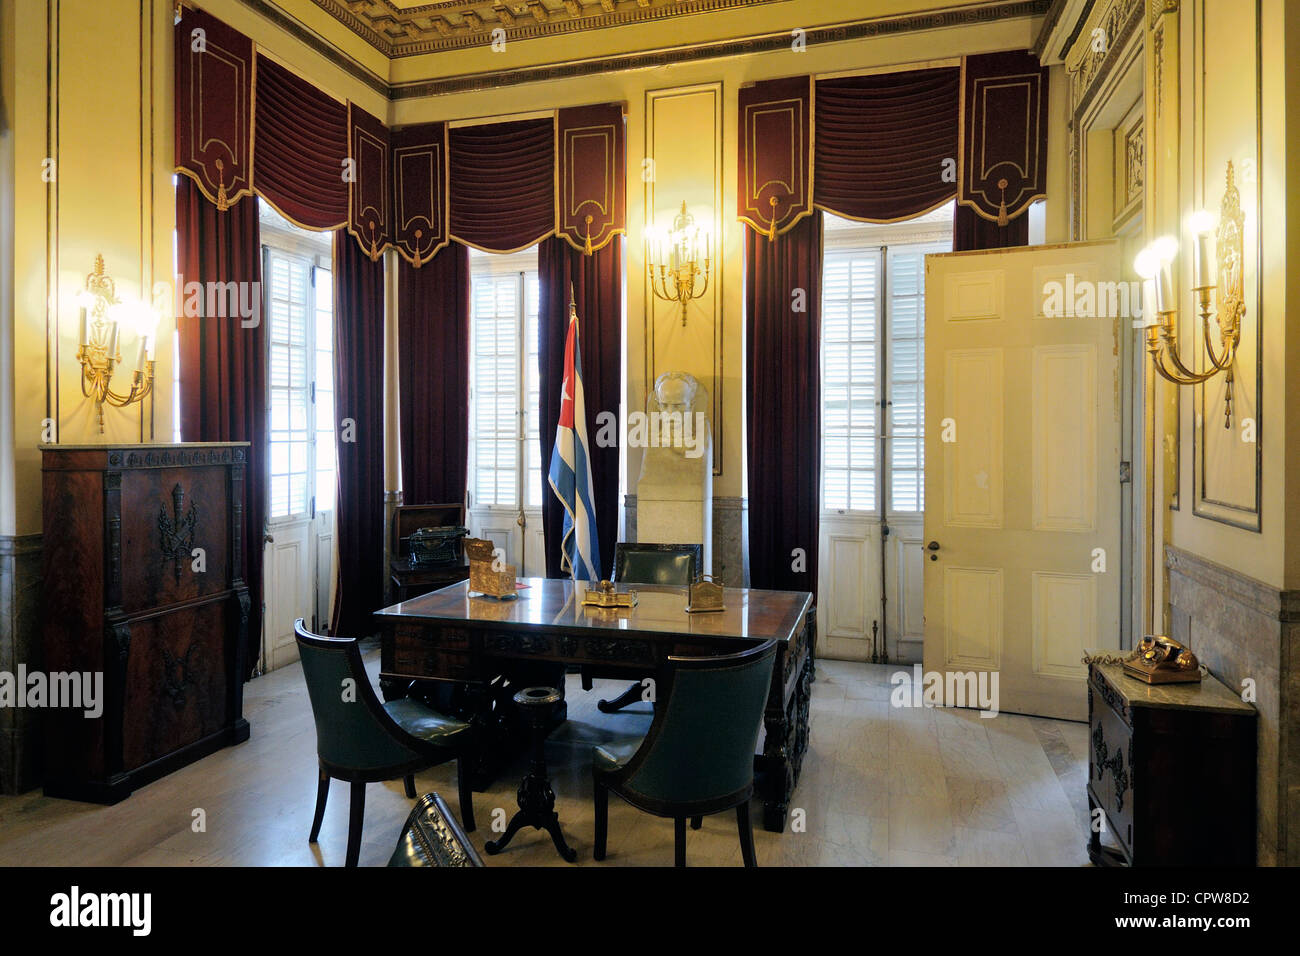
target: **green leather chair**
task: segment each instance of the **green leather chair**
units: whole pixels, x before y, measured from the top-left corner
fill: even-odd
[[[302,618],[295,621],[295,633],[316,725],[319,768],[317,800],[309,842],[316,843],[326,807],[331,778],[344,780],[352,784],[346,866],[356,866],[360,847],[366,783],[404,778],[406,796],[415,798],[414,774],[452,759],[458,759],[459,803],[465,831],[475,830],[469,775],[464,762],[470,751],[471,731],[469,724],[442,715],[416,700],[405,698],[381,704],[367,676],[357,640],[314,635],[306,630]]]
[[[410,814],[388,863],[388,867],[483,867],[483,861],[451,813],[442,797],[434,791],[420,798]]]
[[[685,587],[694,582],[702,564],[702,544],[670,544],[617,542],[616,548],[613,580],[624,583],[665,585]]]
[[[749,806],[753,788],[753,759],[770,686],[777,643],[772,641],[732,655],[702,658],[669,657],[669,666],[659,679],[659,700],[651,727],[642,741],[625,744],[605,744],[593,748],[595,823],[594,859],[605,858],[608,826],[608,796],[611,791],[641,810],[675,820],[675,865],[685,866],[685,823],[690,816],[693,829],[699,829],[702,816],[735,808],[744,865],[756,866]]]
[[[613,580],[618,583],[686,587],[693,583],[702,564],[702,546],[698,544],[618,543],[616,547]],[[633,683],[619,696],[611,700],[600,700],[596,706],[602,713],[614,713],[642,699],[642,684],[638,681]],[[581,673],[584,689],[590,691],[593,677],[622,677],[624,672],[605,672],[585,667]]]

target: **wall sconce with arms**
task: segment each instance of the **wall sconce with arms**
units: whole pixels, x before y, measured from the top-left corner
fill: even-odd
[[[123,407],[141,401],[151,393],[153,385],[158,314],[145,303],[123,303],[117,296],[114,280],[106,273],[102,255],[97,255],[93,271],[87,275],[84,288],[76,295],[80,310],[79,345],[76,356],[82,367],[81,384],[83,395],[91,399],[96,407],[101,435],[105,429],[103,406]],[[121,325],[125,322],[132,326],[140,339],[129,391],[125,395],[112,390],[111,381],[115,366],[121,363],[120,344]]]
[[[670,232],[650,224],[645,231],[647,269],[651,288],[655,296],[666,301],[680,303],[683,328],[686,324],[687,303],[706,294],[709,282],[711,238],[707,229],[696,225],[683,200],[680,212],[675,217]],[[697,288],[698,280],[702,275],[703,283]]]
[[[1188,223],[1194,235],[1193,286],[1202,323],[1206,363],[1203,371],[1193,371],[1184,364],[1179,353],[1177,315],[1170,265],[1179,251],[1179,243],[1172,235],[1158,238],[1138,253],[1133,267],[1144,280],[1144,302],[1154,302],[1157,320],[1147,325],[1147,348],[1157,374],[1178,385],[1200,385],[1222,372],[1225,376],[1224,427],[1231,428],[1234,373],[1232,368],[1240,339],[1241,321],[1246,311],[1243,294],[1243,241],[1244,219],[1230,161],[1227,166],[1226,185],[1217,224],[1213,215],[1203,210],[1192,215]],[[1218,328],[1219,347],[1215,347],[1211,326],[1212,315]],[[1212,307],[1217,296],[1217,311]]]

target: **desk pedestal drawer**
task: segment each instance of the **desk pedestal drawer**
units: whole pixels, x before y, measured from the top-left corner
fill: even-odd
[[[478,676],[473,656],[465,651],[446,650],[433,646],[429,642],[405,638],[399,633],[396,639],[391,667],[386,666],[384,670],[392,670],[397,675],[410,678],[434,678],[456,680],[473,680]]]

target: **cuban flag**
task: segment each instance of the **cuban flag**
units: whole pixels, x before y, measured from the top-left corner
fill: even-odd
[[[560,411],[548,477],[549,485],[565,509],[561,547],[562,569],[568,572],[573,580],[597,581],[601,580],[599,550],[594,506],[582,376],[578,319],[575,306],[571,297]]]

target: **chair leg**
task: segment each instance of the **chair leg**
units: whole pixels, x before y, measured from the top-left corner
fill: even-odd
[[[691,828],[694,830],[700,830],[702,826],[702,816],[695,816],[691,818]]]
[[[414,781],[414,774],[408,774],[403,778],[404,782],[405,794],[408,799],[413,799],[416,797],[416,793]]]
[[[472,783],[469,762],[469,758],[460,756],[457,761],[458,794],[463,828],[467,833],[473,832],[476,828],[472,799]]]
[[[351,787],[351,795],[347,851],[345,867],[356,867],[358,862],[361,839],[365,800],[365,792],[366,784],[362,782],[352,782]]]
[[[744,865],[745,867],[757,867],[753,838],[749,802],[747,801],[737,806],[736,811],[739,835]]]
[[[675,867],[686,867],[686,818],[677,816],[674,820],[674,833]]]
[[[309,843],[316,843],[322,823],[328,797],[330,782],[330,778],[324,770],[320,768],[318,778],[318,787],[314,817],[309,837]]]
[[[594,785],[595,835],[594,839],[593,858],[598,861],[603,860],[606,854],[608,823],[608,789],[597,780]]]

